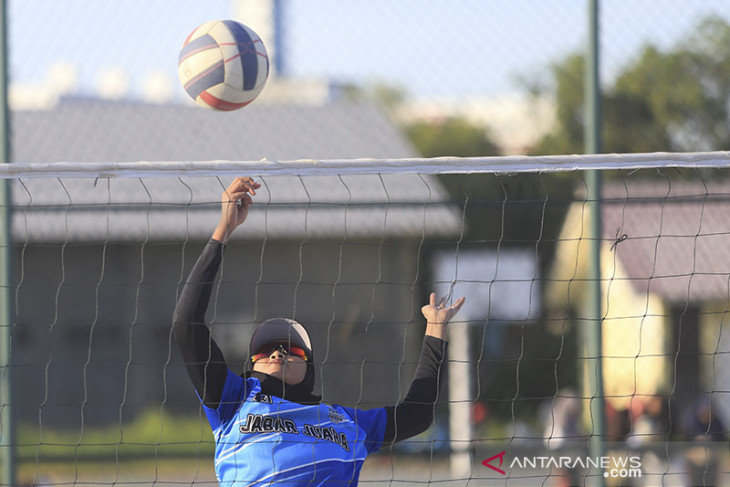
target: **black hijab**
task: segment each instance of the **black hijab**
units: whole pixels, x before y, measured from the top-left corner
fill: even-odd
[[[299,384],[288,384],[279,379],[264,373],[253,370],[253,362],[247,360],[246,370],[243,375],[246,378],[252,377],[258,379],[261,384],[261,393],[271,395],[293,402],[304,404],[319,404],[322,397],[312,394],[314,388],[315,378],[313,359],[310,354],[306,363],[307,367],[304,379]]]

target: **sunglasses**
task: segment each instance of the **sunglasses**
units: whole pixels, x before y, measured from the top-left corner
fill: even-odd
[[[304,349],[291,345],[279,343],[267,344],[251,357],[251,361],[254,363],[259,360],[270,356],[275,351],[279,351],[286,355],[298,357],[307,362],[308,358],[306,351]]]

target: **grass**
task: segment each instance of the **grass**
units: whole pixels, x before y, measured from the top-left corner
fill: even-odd
[[[174,416],[158,409],[154,409],[141,414],[132,422],[101,427],[85,428],[81,430],[69,430],[41,428],[37,425],[29,424],[21,424],[18,429],[18,442],[17,457],[20,462],[47,460],[100,461],[107,460],[118,461],[124,459],[187,457],[199,457],[212,458],[214,450],[212,433],[206,420],[197,416]]]

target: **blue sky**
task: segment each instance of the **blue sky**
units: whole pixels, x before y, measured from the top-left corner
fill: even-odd
[[[492,96],[521,90],[516,78],[541,79],[550,63],[582,47],[586,37],[586,0],[288,0],[285,7],[285,41],[289,74],[296,77],[324,77],[340,81],[365,83],[380,81],[401,85],[414,97]],[[9,0],[11,79],[16,82],[37,82],[45,77],[53,63],[68,62],[77,66],[80,90],[91,91],[102,69],[121,67],[130,77],[133,91],[151,72],[162,72],[175,79],[178,48],[189,31],[206,20],[231,17],[230,0]],[[603,0],[601,9],[603,73],[607,78],[631,58],[642,44],[650,42],[666,48],[688,33],[699,18],[713,12],[730,18],[730,7],[725,0]]]

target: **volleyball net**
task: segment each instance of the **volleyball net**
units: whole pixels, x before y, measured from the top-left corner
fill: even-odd
[[[541,485],[559,478],[577,482],[612,477],[641,476],[649,485],[681,483],[686,479],[718,480],[730,475],[724,438],[730,419],[730,333],[726,330],[730,287],[730,153],[714,152],[578,156],[335,160],[8,164],[0,166],[7,199],[2,208],[7,225],[2,249],[10,264],[4,270],[2,449],[20,481],[33,485],[213,484],[213,438],[172,337],[171,316],[183,282],[218,221],[221,194],[233,176],[248,175],[262,182],[248,219],[230,240],[208,313],[212,333],[233,370],[242,372],[252,327],[270,317],[287,316],[304,323],[312,336],[317,377],[316,390],[328,402],[367,409],[395,403],[405,395],[414,372],[425,324],[419,310],[432,291],[451,299],[466,295],[468,302],[450,325],[448,371],[429,431],[369,458],[360,480],[365,485]],[[600,317],[590,314],[591,280],[599,279]],[[591,194],[586,172],[601,174],[601,194]],[[599,336],[599,353],[590,353],[589,338]],[[590,234],[595,214],[600,220],[599,235]]]

